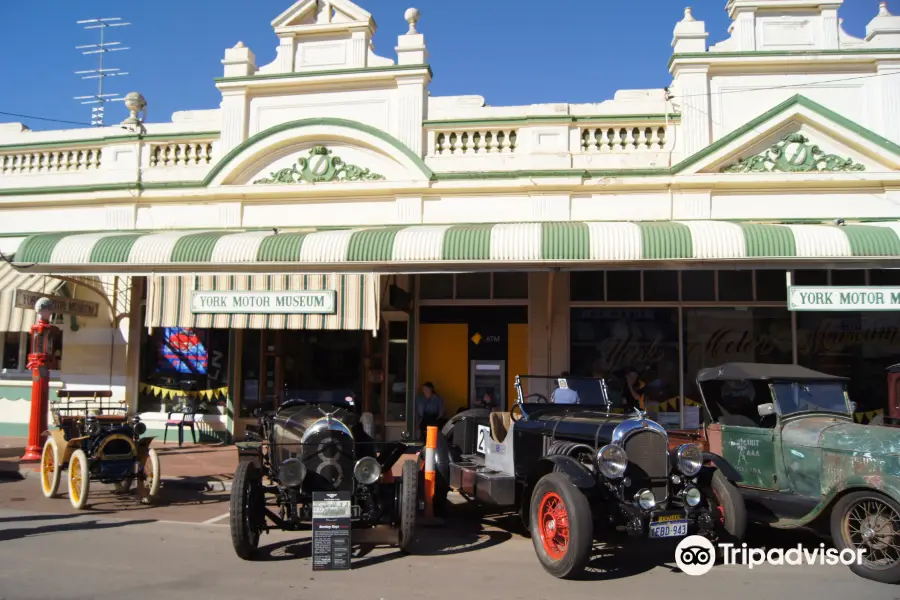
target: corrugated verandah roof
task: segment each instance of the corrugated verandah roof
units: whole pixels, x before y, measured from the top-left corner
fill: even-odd
[[[40,234],[24,240],[16,255],[17,264],[125,266],[237,265],[259,263],[301,263],[330,265],[428,263],[535,263],[546,262],[561,263],[631,261],[799,258],[900,257],[900,222],[892,221],[842,225],[737,223],[721,221],[671,221],[663,222],[564,222],[388,226],[318,231],[229,231],[223,230],[195,231],[71,233]]]

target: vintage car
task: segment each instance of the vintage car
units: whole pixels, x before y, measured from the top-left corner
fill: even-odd
[[[738,485],[746,503],[749,520],[779,528],[808,528],[830,534],[837,549],[865,549],[863,564],[850,568],[860,576],[886,583],[900,583],[900,432],[895,428],[856,424],[852,420],[853,406],[846,392],[846,379],[792,365],[732,363],[699,371],[697,381],[708,415],[700,435],[673,435],[673,439],[692,440],[725,458],[742,476]]]
[[[420,501],[419,471],[415,459],[403,463],[401,480],[392,477],[392,468],[403,455],[416,448],[400,442],[380,444],[373,440],[370,413],[361,413],[352,395],[339,390],[303,392],[281,404],[276,411],[260,415],[258,426],[248,429],[246,441],[238,442],[239,462],[232,485],[230,504],[230,530],[235,553],[242,559],[249,560],[255,557],[261,534],[273,528],[294,532],[311,523],[314,509],[313,492],[344,492],[350,496],[352,544],[393,545],[406,552],[414,538]],[[268,507],[277,506],[278,514]]]
[[[571,377],[516,376],[517,401],[511,412],[467,411],[453,417],[442,430],[436,453],[436,496],[444,496],[449,488],[484,504],[517,510],[530,532],[539,561],[546,571],[559,578],[575,578],[587,567],[596,533],[604,529],[621,531],[643,538],[676,538],[692,534],[733,541],[741,540],[745,529],[745,507],[733,479],[738,476],[717,456],[702,452],[698,445],[687,443],[670,452],[666,430],[640,413],[616,414],[613,408],[624,405],[603,380]],[[562,404],[563,400],[578,400],[573,404]]]
[[[87,505],[91,480],[114,485],[117,492],[127,492],[136,481],[138,501],[151,504],[158,496],[160,485],[160,468],[157,453],[150,447],[153,437],[140,437],[147,429],[136,414],[129,419],[124,403],[111,401],[111,391],[60,390],[57,398],[51,404],[55,428],[48,431],[41,458],[41,485],[44,496],[50,498],[57,495],[63,469],[67,469],[69,498],[73,508],[82,509]]]

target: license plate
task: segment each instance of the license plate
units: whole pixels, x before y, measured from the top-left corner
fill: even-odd
[[[688,522],[684,520],[669,520],[665,521],[652,521],[649,526],[649,538],[655,538],[683,537],[687,535],[688,531]]]

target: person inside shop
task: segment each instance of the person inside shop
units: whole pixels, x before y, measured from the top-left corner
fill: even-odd
[[[431,426],[440,427],[444,411],[443,401],[435,391],[434,384],[430,382],[427,382],[422,385],[421,394],[416,400],[415,404],[418,427],[422,440],[426,439],[427,427]]]
[[[632,411],[636,409],[644,410],[645,406],[644,401],[644,396],[645,386],[641,383],[639,373],[634,369],[628,369],[625,374],[625,392],[623,396],[627,411]]]
[[[556,387],[551,394],[551,402],[558,404],[575,404],[579,403],[579,397],[577,392],[568,387],[565,379],[569,377],[569,373],[566,371],[561,374],[561,377],[554,382]]]

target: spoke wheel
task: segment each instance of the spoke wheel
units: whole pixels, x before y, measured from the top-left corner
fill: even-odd
[[[68,484],[70,500],[73,507],[78,510],[82,509],[86,506],[89,493],[89,486],[90,482],[89,477],[88,460],[84,451],[80,449],[74,451],[69,461],[68,476]]]
[[[566,579],[575,578],[582,574],[590,558],[593,538],[593,518],[590,505],[584,493],[573,484],[569,478],[560,473],[550,472],[538,481],[531,496],[529,511],[531,535],[536,554],[544,569],[556,577]]]
[[[558,494],[554,492],[547,492],[541,501],[539,512],[539,530],[542,543],[547,554],[556,561],[564,557],[568,549],[570,536],[568,512],[564,503]]]
[[[41,460],[41,482],[43,495],[47,498],[52,498],[57,494],[61,478],[61,471],[59,463],[59,455],[57,445],[55,441],[52,437],[48,437],[43,448]]]
[[[851,570],[864,577],[885,583],[900,583],[900,505],[888,497],[876,492],[855,492],[843,497],[834,507],[832,515],[832,534],[835,544],[839,549],[862,550],[862,564],[852,565]]]
[[[137,494],[139,501],[144,504],[152,504],[158,497],[161,483],[159,459],[155,449],[151,448],[141,460],[142,473],[139,475],[137,485]]]

